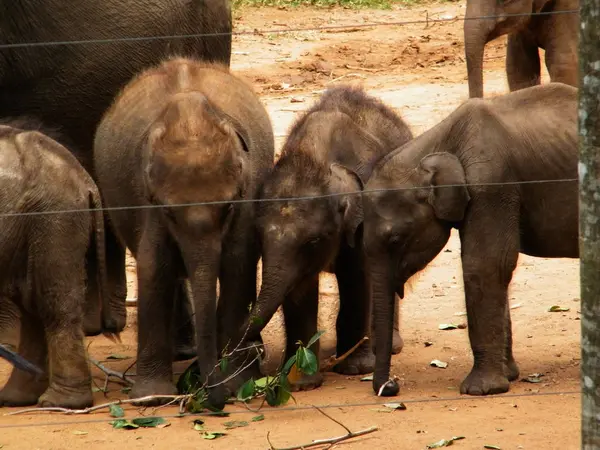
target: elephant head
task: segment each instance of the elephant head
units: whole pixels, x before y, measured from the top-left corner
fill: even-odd
[[[483,97],[483,60],[485,44],[503,35],[521,30],[527,26],[531,19],[531,13],[541,12],[553,2],[549,0],[467,0],[467,4],[464,25],[464,32],[465,52],[468,75],[469,97]]]
[[[361,176],[347,166],[336,162],[330,155],[343,154],[347,155],[358,154],[357,147],[367,148],[374,145],[379,145],[376,139],[365,133],[344,114],[337,112],[313,112],[300,127],[292,130],[280,159],[261,189],[260,197],[273,200],[257,204],[256,219],[258,237],[261,244],[263,273],[261,290],[250,314],[251,325],[245,324],[243,330],[250,337],[256,337],[292,290],[301,289],[305,281],[311,280],[329,265],[335,257],[341,243],[352,247],[358,245],[356,241],[357,230],[363,221],[361,192],[364,186]],[[292,198],[308,198],[299,200],[282,200]]]
[[[384,386],[381,395],[396,395],[399,387],[393,382],[388,383],[390,366],[395,295],[404,296],[404,284],[413,275],[425,268],[443,248],[450,236],[451,227],[462,221],[470,199],[465,183],[465,174],[459,159],[451,153],[429,153],[421,159],[416,166],[402,162],[402,158],[393,158],[378,168],[366,186],[363,203],[365,217],[364,224],[364,243],[371,278],[376,338],[378,347],[373,385],[376,393]],[[370,193],[372,189],[389,189],[393,187],[399,189]]]
[[[223,237],[228,231],[239,209],[232,202],[243,197],[249,183],[249,163],[244,131],[228,116],[214,107],[202,94],[195,92],[185,92],[175,96],[149,130],[144,156],[144,182],[147,198],[153,204],[160,207],[158,218],[168,230],[171,241],[176,243],[185,273],[180,274],[190,280],[195,312],[199,370],[203,376],[213,373],[217,362],[216,289]],[[214,384],[216,374],[209,376],[209,385]]]

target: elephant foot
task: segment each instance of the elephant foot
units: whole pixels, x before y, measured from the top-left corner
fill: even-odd
[[[398,394],[400,389],[399,385],[395,379],[389,379],[383,382],[374,377],[373,384],[373,389],[376,395],[384,397],[392,397]]]
[[[141,379],[134,384],[128,396],[132,399],[140,399],[144,397],[165,395],[164,396],[178,395],[176,387],[172,382],[164,380],[151,380],[145,381]],[[151,398],[133,402],[134,406],[157,406],[164,405],[173,399],[168,398]]]
[[[197,357],[197,350],[195,346],[188,344],[184,343],[180,343],[175,345],[173,352],[174,356],[174,361],[184,361],[192,359]]]
[[[17,407],[28,406],[33,406],[37,404],[40,397],[47,387],[47,383],[31,381],[32,382],[23,387],[17,387],[9,382],[0,392],[0,406],[13,406]]]
[[[347,375],[356,375],[370,373],[374,371],[375,365],[375,356],[368,343],[362,345],[343,361],[332,368],[334,372]]]
[[[60,392],[52,387],[49,387],[46,391],[39,399],[38,404],[41,407],[60,407],[70,409],[83,409],[93,405],[93,396],[91,390],[89,387],[85,390],[81,390],[76,392]]]
[[[513,358],[506,363],[505,368],[505,372],[506,376],[509,381],[514,381],[518,379],[520,374],[520,371],[517,364]]]
[[[393,333],[392,348],[392,354],[395,355],[401,353],[404,345],[404,342],[398,330],[394,329]],[[371,339],[370,337],[372,351],[376,354],[376,345],[375,336],[373,332]]]
[[[292,392],[305,391],[313,390],[320,387],[323,383],[324,379],[323,373],[318,372],[313,375],[308,375],[302,374],[300,378],[290,383],[291,390]]]
[[[490,395],[508,392],[509,388],[509,381],[503,370],[498,372],[483,369],[478,369],[474,368],[461,384],[460,389],[461,394],[476,395]]]

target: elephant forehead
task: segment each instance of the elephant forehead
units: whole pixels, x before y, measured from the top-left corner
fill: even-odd
[[[285,223],[281,224],[270,224],[266,227],[266,231],[270,240],[280,240],[284,238],[293,239],[297,237],[297,232],[296,228],[293,223]]]

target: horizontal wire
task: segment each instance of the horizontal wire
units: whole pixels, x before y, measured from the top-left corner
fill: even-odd
[[[404,187],[394,188],[387,188],[327,194],[312,196],[273,198],[223,200],[202,202],[196,202],[162,205],[153,204],[128,206],[74,209],[68,210],[57,210],[24,212],[4,213],[0,214],[0,218],[22,216],[30,216],[104,211],[138,210],[141,209],[170,208],[230,204],[257,203],[280,202],[294,201],[313,200],[336,197],[387,192],[408,191],[429,188],[462,187],[500,186],[517,185],[540,184],[566,182],[574,182],[579,181],[578,178],[570,178],[566,179],[533,180],[506,182],[473,183],[440,185],[423,187],[423,186]]]
[[[282,411],[297,411],[302,410],[340,408],[372,406],[382,406],[386,403],[396,403],[413,404],[430,403],[449,402],[469,400],[480,400],[537,397],[568,395],[576,395],[581,394],[581,391],[561,391],[557,392],[530,393],[516,394],[503,394],[483,396],[468,396],[437,398],[417,399],[400,400],[396,398],[388,397],[386,401],[376,402],[367,402],[343,404],[310,405],[302,406],[282,407],[262,409],[253,411],[248,409],[222,412],[230,414],[270,413],[271,412],[278,413]],[[51,422],[41,422],[21,424],[6,424],[0,425],[0,429],[15,428],[24,428],[29,427],[75,425],[97,423],[103,423],[118,419],[108,417],[103,419],[80,420]],[[166,415],[156,414],[139,416],[135,418],[153,417],[172,418],[195,417],[208,417],[212,416],[219,417],[223,413],[207,412],[197,413],[170,414]],[[127,418],[127,420],[133,420],[134,418]]]
[[[304,27],[266,30],[249,30],[213,33],[198,33],[178,35],[115,38],[82,40],[33,42],[6,44],[0,44],[0,50],[6,49],[33,47],[75,45],[96,44],[103,44],[121,42],[130,42],[184,39],[223,36],[234,36],[264,34],[275,34],[293,32],[340,30],[348,28],[366,28],[384,26],[397,26],[449,22],[453,22],[460,19],[456,17],[451,18],[427,19],[407,21],[375,22],[364,24],[337,25],[303,28]],[[467,21],[472,20],[502,19],[511,17],[534,16],[541,16],[563,14],[572,14],[579,13],[579,9],[567,10],[523,13],[495,15],[468,17],[459,18]]]

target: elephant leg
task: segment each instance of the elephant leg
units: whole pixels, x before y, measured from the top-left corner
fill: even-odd
[[[514,91],[541,84],[541,67],[538,47],[536,43],[523,32],[509,34],[507,40],[506,72],[510,91]]]
[[[371,309],[370,302],[370,291],[361,252],[343,245],[336,260],[335,271],[339,289],[340,303],[336,326],[337,339],[336,354],[339,357],[348,351],[369,333]],[[369,341],[365,341],[349,356],[332,369],[337,372],[350,375],[369,373],[374,370],[375,358]]]
[[[578,75],[577,47],[571,48],[563,41],[558,41],[557,43],[553,43],[546,48],[545,57],[545,63],[552,82],[561,82],[572,86],[577,87],[579,82]]]
[[[20,331],[20,314],[19,309],[15,303],[11,300],[9,296],[0,296],[0,344],[4,345],[9,348],[14,350],[18,348]]]
[[[192,359],[197,356],[195,338],[194,315],[191,300],[187,292],[185,280],[179,280],[176,290],[172,328],[174,331],[174,361],[180,361]]]
[[[395,298],[396,306],[395,310],[396,312],[393,319],[393,333],[392,350],[392,354],[398,354],[402,351],[404,344],[403,339],[400,334],[400,324],[401,310],[400,299],[396,294]],[[372,352],[376,353],[376,337],[375,324],[374,311],[372,315],[370,336]]]
[[[0,392],[0,406],[25,406],[36,405],[40,396],[48,389],[47,346],[43,325],[38,317],[27,313],[21,309],[21,321],[18,352],[21,356],[44,371],[44,374],[37,376],[34,374],[15,368],[13,368],[10,376],[6,384]]]
[[[158,225],[151,225],[143,234],[138,250],[137,265],[138,293],[138,333],[137,370],[138,378],[130,393],[130,398],[138,398],[151,395],[176,395],[172,368],[174,343],[172,326],[173,306],[177,285],[175,260],[169,237]],[[149,406],[164,403],[164,399],[145,402],[137,402]]]
[[[317,330],[319,291],[319,280],[318,275],[305,283],[300,287],[292,291],[286,298],[283,305],[283,311],[287,337],[286,343],[285,362],[297,352],[297,341],[301,341],[305,346]],[[310,390],[320,387],[323,382],[323,376],[318,367],[317,373],[310,375],[300,373],[300,378],[291,382],[291,387],[292,391]],[[314,353],[319,361],[319,357],[320,342],[316,341],[310,348]]]
[[[505,309],[505,326],[506,342],[505,346],[506,360],[506,368],[505,372],[508,380],[513,381],[517,380],[520,372],[517,364],[514,358],[513,351],[512,326],[510,314],[510,309],[508,306],[508,300],[507,302],[507,306]]]
[[[461,384],[460,392],[464,394],[481,395],[503,393],[509,390],[509,376],[514,376],[516,365],[512,356],[512,339],[507,328],[510,324],[508,308],[508,289],[517,261],[519,251],[518,204],[513,205],[508,201],[504,202],[503,207],[490,207],[499,204],[488,197],[471,206],[460,234],[461,239],[463,275],[464,280],[469,336],[474,358],[474,364],[470,373]],[[507,362],[506,355],[510,355],[511,360]]]

